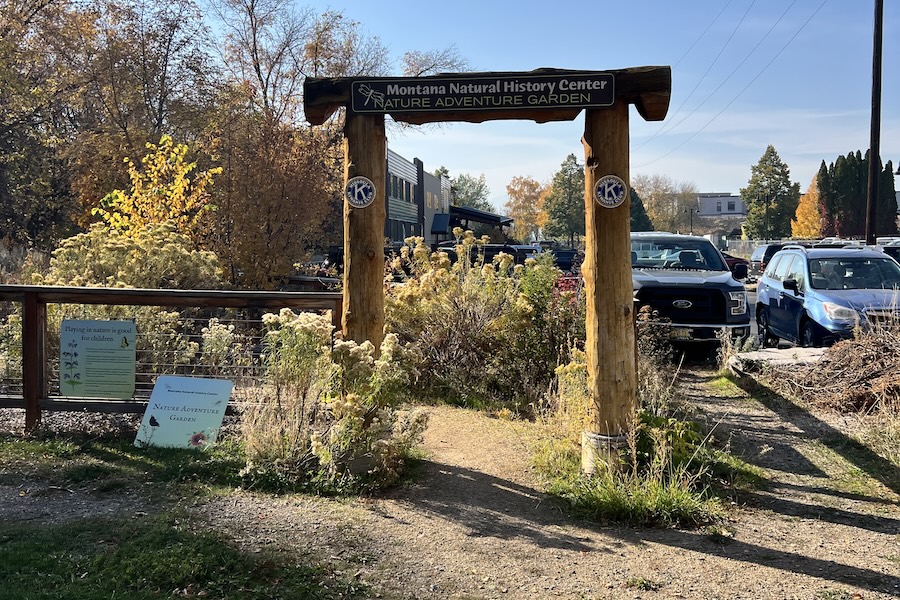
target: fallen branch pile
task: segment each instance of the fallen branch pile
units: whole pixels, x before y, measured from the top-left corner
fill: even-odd
[[[900,332],[895,329],[881,329],[860,334],[856,339],[839,342],[828,349],[820,361],[800,368],[779,369],[774,373],[773,382],[785,386],[792,395],[814,405],[847,413],[900,407]]]

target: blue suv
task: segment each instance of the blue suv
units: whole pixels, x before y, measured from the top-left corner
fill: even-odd
[[[864,329],[876,323],[898,323],[900,316],[900,265],[884,253],[863,247],[851,248],[808,248],[797,245],[788,245],[774,255],[758,282],[756,316],[762,346],[775,346],[782,339],[807,347],[828,345],[838,340],[852,337],[857,327]]]

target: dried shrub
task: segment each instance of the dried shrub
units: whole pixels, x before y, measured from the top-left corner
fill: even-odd
[[[409,380],[403,364],[403,354],[395,335],[386,335],[377,358],[371,342],[336,341],[332,346],[332,327],[327,317],[306,313],[296,314],[285,308],[278,315],[265,314],[267,383],[246,406],[242,414],[242,437],[247,459],[242,475],[250,486],[276,490],[309,489],[321,492],[365,491],[393,484],[401,476],[405,462],[425,428],[427,414],[421,410],[405,411],[398,408]]]
[[[390,287],[386,297],[386,328],[396,333],[414,358],[418,384],[433,396],[478,407],[489,406],[521,413],[529,411],[547,392],[556,366],[568,362],[570,349],[583,334],[583,303],[575,292],[558,290],[554,285],[561,274],[549,256],[528,260],[525,265],[513,265],[512,257],[501,253],[490,263],[484,264],[483,253],[478,250],[488,240],[475,238],[471,231],[456,230],[459,242],[454,252],[461,259],[452,265],[446,252],[430,252],[421,238],[409,238],[391,266],[396,276],[405,279],[404,285]]]

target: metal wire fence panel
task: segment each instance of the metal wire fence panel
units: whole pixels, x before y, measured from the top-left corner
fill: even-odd
[[[0,395],[21,396],[23,392],[22,365],[22,323],[18,308],[17,303],[6,301],[0,301]]]
[[[149,397],[157,377],[164,374],[227,379],[235,384],[234,397],[257,397],[264,384],[266,347],[263,315],[289,309],[295,313],[309,311],[329,315],[332,327],[338,327],[341,313],[341,293],[261,292],[210,290],[141,290],[135,289],[0,285],[0,407],[25,407],[27,429],[33,428],[39,420],[41,407],[48,410],[92,410],[108,412],[139,412]],[[131,399],[71,398],[60,392],[60,335],[62,321],[67,320],[133,321],[135,332],[135,388]]]
[[[258,387],[264,376],[264,329],[261,310],[259,315],[249,315],[237,309],[225,309],[214,311],[198,311],[194,309],[168,310],[162,317],[142,307],[132,318],[137,326],[134,399],[147,400],[158,375],[178,375],[232,380],[236,389],[243,386]],[[57,343],[48,347],[48,396],[66,396],[60,390],[59,347]],[[128,316],[117,311],[116,319],[122,319]],[[54,315],[55,306],[51,305],[47,313]],[[99,317],[94,310],[90,318]]]

